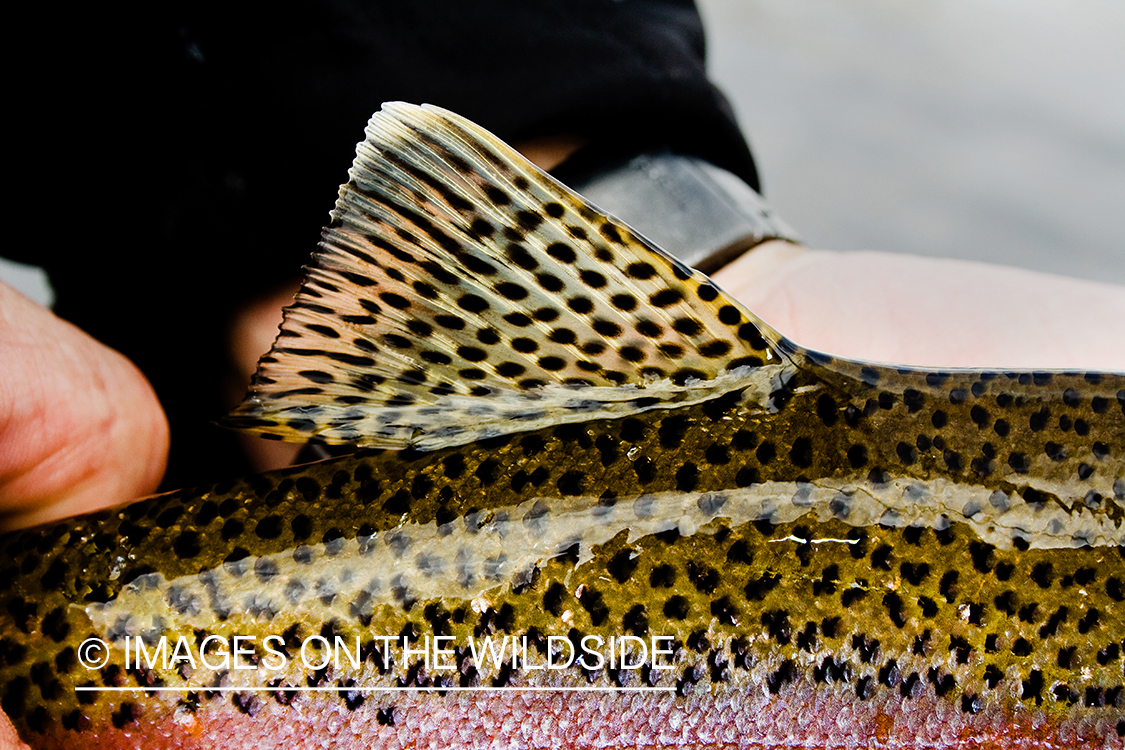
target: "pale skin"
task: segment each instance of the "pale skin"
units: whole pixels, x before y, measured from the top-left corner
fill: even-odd
[[[156,396],[142,374],[130,361],[0,282],[0,503],[5,527],[25,526],[106,506],[153,491],[163,475],[169,446],[168,426]]]
[[[761,245],[713,275],[717,283],[771,325],[801,345],[846,357],[896,363],[950,367],[1046,368],[1125,371],[1125,288],[997,266],[878,252],[840,252],[813,250],[774,240]],[[13,529],[114,505],[155,492],[165,467],[169,442],[168,426],[158,400],[144,377],[128,360],[0,282],[0,528]],[[295,284],[249,302],[232,324],[229,345],[232,365],[246,383],[258,356],[266,351],[276,334],[281,308],[292,300]],[[262,470],[288,465],[297,449],[248,438],[244,444],[255,466]],[[548,170],[578,146],[576,140],[563,138],[523,144],[521,151]],[[0,712],[0,750],[24,747]]]
[[[776,240],[760,246],[715,273],[713,280],[775,328],[805,347],[856,359],[934,367],[1037,368],[1125,371],[1125,287],[982,263],[880,252],[838,252],[809,249]]]

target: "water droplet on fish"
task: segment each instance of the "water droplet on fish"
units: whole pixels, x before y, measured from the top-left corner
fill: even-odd
[[[177,706],[173,715],[173,720],[175,724],[182,726],[190,726],[194,725],[196,720],[193,711],[185,706]]]
[[[114,558],[114,562],[109,573],[109,580],[117,580],[120,576],[124,568],[125,558],[118,556]]]

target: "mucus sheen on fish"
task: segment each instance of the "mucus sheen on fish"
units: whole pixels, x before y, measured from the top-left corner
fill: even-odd
[[[150,499],[0,537],[0,701],[31,747],[503,746],[508,747],[1117,747],[1125,743],[1125,375],[1101,373],[917,369],[855,362],[801,349],[711,283],[569,191],[472,123],[437,108],[392,104],[373,117],[301,291],[232,424],[277,439],[350,446],[351,455]]]

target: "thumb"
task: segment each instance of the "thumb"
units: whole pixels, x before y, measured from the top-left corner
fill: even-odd
[[[123,503],[156,490],[166,464],[169,438],[166,418],[150,385],[129,360],[0,282],[0,528],[16,528]]]

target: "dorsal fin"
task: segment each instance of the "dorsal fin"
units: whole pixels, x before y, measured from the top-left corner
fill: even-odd
[[[497,138],[465,119],[436,107],[391,103],[372,117],[313,264],[269,354],[262,358],[247,398],[230,417],[232,425],[283,439],[387,447],[436,447],[558,422],[583,420],[702,400],[736,387],[750,372],[786,362],[778,350],[779,336],[700,273],[688,268],[535,167]]]

